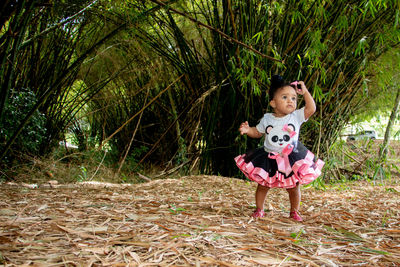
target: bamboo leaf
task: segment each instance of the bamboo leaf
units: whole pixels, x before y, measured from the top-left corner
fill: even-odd
[[[255,41],[256,45],[259,41],[259,40],[263,38],[263,33],[261,32],[259,32],[255,34],[252,38],[253,39],[251,40],[256,39]]]
[[[390,253],[389,252],[373,249],[366,247],[360,247],[359,250],[364,252],[368,252],[376,254],[385,255],[390,255]]]

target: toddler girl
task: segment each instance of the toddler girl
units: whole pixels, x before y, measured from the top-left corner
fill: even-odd
[[[300,184],[307,184],[314,180],[321,174],[321,170],[324,164],[322,160],[316,160],[314,156],[303,144],[298,141],[301,124],[314,114],[316,110],[316,106],[314,100],[305,85],[303,81],[294,82],[290,84],[286,83],[280,76],[274,75],[271,80],[271,87],[269,93],[270,105],[273,109],[273,113],[266,113],[258,124],[254,127],[250,127],[247,121],[241,124],[239,130],[242,135],[245,134],[252,138],[260,138],[265,135],[264,146],[248,152],[235,158],[236,163],[240,170],[250,179],[258,183],[255,197],[256,201],[256,209],[252,216],[255,217],[264,217],[264,202],[269,189],[275,187],[286,188],[289,195],[290,203],[290,218],[299,221],[303,221],[298,212],[299,211],[301,195],[300,190]],[[305,103],[305,107],[297,110],[297,94],[303,95]]]

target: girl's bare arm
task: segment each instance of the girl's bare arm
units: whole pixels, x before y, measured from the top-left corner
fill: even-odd
[[[304,114],[306,120],[312,116],[315,113],[316,109],[316,105],[314,100],[312,96],[305,85],[303,81],[299,81],[299,84],[301,84],[301,90],[298,90],[297,92],[302,95],[303,95],[305,103],[305,107]]]
[[[247,121],[245,122],[243,122],[240,126],[239,131],[241,134],[242,135],[246,134],[248,136],[252,138],[261,138],[263,135],[263,133],[261,133],[255,128],[257,127],[250,127]]]

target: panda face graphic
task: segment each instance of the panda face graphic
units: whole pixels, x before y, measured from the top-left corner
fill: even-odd
[[[274,127],[270,125],[266,127],[266,138],[268,138],[270,144],[275,147],[279,148],[283,148],[292,143],[291,140],[294,135],[289,134],[295,131],[295,128],[293,124],[289,124],[287,127],[287,130],[282,129],[282,127]]]

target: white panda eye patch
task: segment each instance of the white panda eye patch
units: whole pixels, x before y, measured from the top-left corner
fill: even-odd
[[[274,135],[276,136],[274,136],[270,139],[274,142],[278,142],[279,139],[278,136]]]
[[[288,141],[290,140],[290,136],[288,135],[284,135],[283,138],[283,140],[287,142]]]

